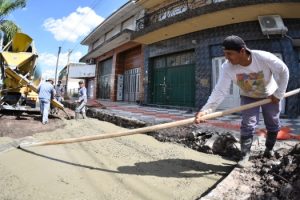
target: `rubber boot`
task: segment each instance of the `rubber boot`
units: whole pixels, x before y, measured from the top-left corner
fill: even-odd
[[[78,120],[79,118],[79,113],[77,112],[75,112],[75,120]]]
[[[252,145],[253,139],[253,137],[247,138],[245,138],[241,137],[241,153],[242,157],[240,161],[238,162],[237,167],[242,168],[249,167],[250,165],[249,159],[250,157],[250,150]]]
[[[277,139],[278,132],[270,132],[268,131],[267,133],[266,142],[265,144],[266,148],[263,155],[265,157],[270,158],[274,156],[274,153],[273,148],[276,142],[276,137]]]
[[[87,118],[86,113],[87,112],[83,112],[82,114],[84,120],[85,119]]]

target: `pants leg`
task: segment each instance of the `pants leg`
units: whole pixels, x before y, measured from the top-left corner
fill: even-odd
[[[264,118],[264,122],[266,126],[267,131],[270,132],[278,132],[280,129],[280,110],[280,106],[279,102],[278,104],[268,103],[270,104],[263,105],[262,108],[262,113]]]
[[[41,100],[40,104],[41,102],[42,119],[42,123],[47,123],[48,121],[48,115],[50,107],[50,101],[46,99],[41,99],[40,102]]]
[[[39,99],[40,103],[40,112],[43,117],[44,104],[42,100],[43,99]]]
[[[264,122],[266,126],[267,132],[266,143],[265,143],[267,151],[268,150],[272,150],[276,142],[277,135],[280,129],[281,124],[280,123],[280,103],[276,104],[268,103],[270,104],[263,105],[262,107],[262,111],[264,119]]]
[[[259,107],[256,107],[242,111],[242,119],[240,131],[241,131],[241,138],[245,139],[252,138],[255,133],[255,129],[258,123],[259,119]],[[241,96],[241,105],[243,105],[255,102],[257,100],[252,98]]]
[[[76,107],[75,111],[75,115],[77,115],[77,119],[80,112],[81,114],[82,112],[83,118],[86,118],[86,113],[85,115],[86,109],[86,102],[81,102],[81,104],[77,107]]]
[[[239,164],[240,166],[244,166],[247,162],[250,156],[250,153],[253,140],[253,135],[255,134],[255,130],[259,120],[259,107],[256,107],[242,111],[242,119],[240,131],[241,132],[240,141],[242,157],[241,161]],[[257,100],[252,98],[241,96],[241,105],[243,105],[255,102]]]

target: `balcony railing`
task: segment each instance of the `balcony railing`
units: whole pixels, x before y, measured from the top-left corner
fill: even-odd
[[[192,10],[209,4],[223,1],[225,0],[181,0],[174,2],[171,4],[158,10],[145,15],[145,16],[141,18],[136,21],[136,31],[139,31],[158,22],[171,18],[177,15],[182,14],[190,10]]]

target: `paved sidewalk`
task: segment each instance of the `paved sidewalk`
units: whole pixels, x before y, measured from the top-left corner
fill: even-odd
[[[156,124],[163,123],[185,119],[194,117],[195,112],[191,111],[175,109],[160,108],[158,107],[142,106],[135,104],[120,102],[101,101],[101,104],[107,108],[105,110],[110,112],[115,115],[130,118],[136,119],[150,124]],[[226,129],[239,131],[241,119],[240,115],[229,115],[210,120],[208,120],[207,123],[215,126],[224,128]],[[300,135],[300,118],[296,119],[281,119],[283,129],[286,132],[297,135]],[[265,133],[265,128],[262,116],[260,117],[260,121],[257,127],[258,134]],[[90,101],[89,104],[97,105],[97,103]]]

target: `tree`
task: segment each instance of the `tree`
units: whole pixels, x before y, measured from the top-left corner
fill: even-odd
[[[11,40],[15,33],[20,31],[20,29],[13,21],[7,20],[4,18],[7,16],[13,11],[18,8],[24,8],[26,5],[26,0],[0,0],[0,29],[3,33],[4,31],[4,38],[3,45],[7,44],[7,42]]]

